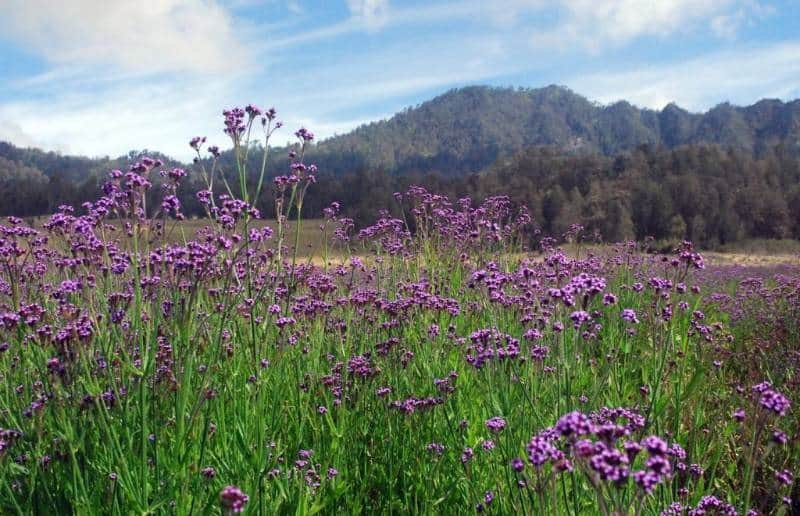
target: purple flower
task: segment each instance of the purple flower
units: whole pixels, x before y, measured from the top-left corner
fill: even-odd
[[[736,516],[738,513],[732,505],[726,503],[711,495],[708,495],[703,497],[696,507],[693,509],[689,509],[687,513],[688,516],[702,516],[708,514],[716,514],[728,516]]]
[[[574,411],[561,417],[556,424],[555,428],[562,436],[567,437],[574,435],[586,435],[592,433],[594,430],[594,426],[588,416],[578,411]]]
[[[196,136],[191,139],[189,143],[192,148],[196,150],[199,150],[200,146],[206,141],[206,137],[205,137]]]
[[[441,455],[444,452],[445,448],[442,444],[436,443],[431,443],[427,445],[426,449],[430,452],[437,455]]]
[[[657,436],[650,436],[646,438],[641,443],[650,454],[654,456],[662,456],[666,455],[669,449],[668,444],[664,440]]]
[[[776,390],[770,388],[761,393],[761,397],[759,402],[762,407],[780,416],[784,416],[791,404],[790,400]]]
[[[573,322],[573,327],[578,328],[584,323],[590,320],[591,318],[590,314],[585,311],[576,311],[571,313],[570,318]]]
[[[643,470],[639,470],[633,473],[634,482],[643,490],[648,494],[652,493],[655,488],[661,481],[661,477],[653,472]]]
[[[598,442],[597,451],[589,460],[590,467],[599,474],[601,479],[606,481],[619,482],[623,481],[629,477],[628,461],[627,456],[614,448],[607,448]]]
[[[529,443],[526,448],[527,449],[529,462],[536,467],[541,467],[547,462],[558,458],[560,453],[558,449],[549,441],[539,436],[535,436]]]
[[[229,485],[220,492],[220,498],[222,507],[229,513],[240,513],[244,511],[244,506],[248,503],[249,499],[248,495],[244,493],[241,489],[233,485]]]
[[[295,132],[295,136],[300,139],[304,142],[308,142],[314,140],[314,134],[302,126],[298,131]]]
[[[498,433],[503,430],[506,426],[506,422],[503,418],[499,417],[493,417],[485,421],[487,428],[494,433]]]
[[[782,484],[786,486],[791,486],[793,482],[793,474],[787,469],[783,469],[785,470],[775,472],[775,478]]]
[[[624,320],[634,324],[639,324],[639,320],[636,313],[633,309],[623,309],[621,317]]]

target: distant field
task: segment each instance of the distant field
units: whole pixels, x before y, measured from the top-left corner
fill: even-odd
[[[324,246],[323,233],[320,229],[320,225],[324,223],[324,219],[309,219],[301,222],[298,253],[303,256],[322,256]],[[210,225],[211,221],[207,219],[192,219],[179,222],[176,227],[171,233],[170,240],[176,242],[193,238],[196,232],[206,226]],[[294,245],[295,231],[295,222],[287,222],[284,227],[285,237],[285,244],[290,247]],[[254,227],[270,226],[277,234],[277,222],[273,219],[267,220],[255,220],[250,224]],[[328,228],[328,234],[332,233],[332,229]]]
[[[764,266],[783,264],[800,265],[800,241],[788,239],[779,240],[761,239],[748,239],[738,242],[724,245],[712,250],[704,251],[707,263],[717,265]],[[324,219],[309,219],[301,222],[301,228],[299,240],[298,256],[320,263],[324,250],[323,233],[319,226],[324,223]],[[195,218],[177,222],[172,220],[168,225],[167,242],[173,244],[194,238],[197,231],[213,223],[208,219]],[[599,254],[607,254],[612,246],[605,244],[584,243],[579,245],[575,244],[562,245],[570,257],[585,256],[590,253]],[[285,245],[290,248],[294,245],[294,222],[289,221],[285,227]],[[341,255],[341,248],[329,239],[333,230],[328,227],[328,252],[330,259]],[[252,226],[257,227],[269,226],[277,232],[277,222],[273,219],[252,221]],[[34,227],[41,227],[48,217],[26,218],[26,222]],[[362,248],[355,242],[352,248],[354,252]],[[666,247],[666,244],[657,244],[656,248]]]
[[[319,229],[324,219],[309,219],[301,222],[298,252],[298,256],[309,257],[321,257],[324,252],[324,245],[323,232]],[[183,221],[170,221],[167,226],[167,232],[166,239],[168,243],[174,244],[195,238],[196,232],[206,226],[211,225],[212,221],[208,219],[188,219]],[[286,246],[290,247],[294,246],[295,230],[295,222],[287,222],[284,229],[285,235],[284,241]],[[273,219],[267,220],[255,220],[251,223],[252,227],[259,227],[270,226],[277,233],[277,222]],[[25,220],[33,227],[41,227],[48,217],[37,217]],[[329,254],[334,255],[338,249],[329,241]],[[121,223],[113,221],[114,226],[121,227]],[[328,228],[329,237],[333,230]]]

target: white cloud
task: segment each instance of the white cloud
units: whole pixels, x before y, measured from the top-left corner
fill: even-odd
[[[621,47],[641,36],[663,37],[698,30],[709,31],[720,38],[733,39],[743,26],[751,25],[775,12],[774,8],[757,0],[556,0],[506,0],[502,2],[490,2],[483,0],[460,0],[449,2],[431,2],[412,6],[390,5],[388,0],[346,0],[352,17],[347,20],[277,39],[268,44],[268,49],[334,38],[363,30],[374,31],[391,26],[429,26],[437,23],[458,20],[485,26],[485,32],[513,30],[517,39],[527,37],[538,50],[549,51],[555,49],[568,51],[577,50],[598,53],[608,48]],[[548,29],[537,29],[538,20],[534,16],[545,14],[558,16]]]
[[[206,79],[201,83],[188,80],[154,80],[133,84],[122,81],[110,87],[95,91],[82,91],[70,88],[68,92],[52,94],[46,102],[30,99],[0,103],[0,120],[11,120],[17,124],[16,136],[12,134],[10,140],[16,144],[32,143],[43,148],[91,156],[105,155],[118,156],[134,149],[158,150],[179,158],[188,159],[191,155],[187,142],[194,134],[207,135],[223,147],[227,143],[221,131],[221,109],[237,101],[233,81],[229,79]]]
[[[234,94],[248,83],[248,63],[253,62],[249,47],[243,44],[253,27],[234,19],[220,0],[114,0],[75,0],[54,2],[49,0],[0,0],[0,30],[20,48],[41,55],[51,66],[36,75],[9,78],[3,86],[15,95],[0,102],[0,120],[9,120],[0,136],[19,144],[88,155],[122,155],[133,149],[149,148],[182,158],[190,157],[185,141],[196,133],[217,135],[219,114],[223,106],[242,100]]]
[[[746,17],[745,13],[742,9],[733,13],[720,15],[713,18],[710,23],[710,27],[716,36],[725,39],[734,39]]]
[[[25,132],[19,124],[11,120],[0,118],[0,141],[9,142],[13,143],[18,146],[25,147],[33,147],[41,145],[35,138]]]
[[[368,31],[375,31],[383,27],[388,22],[389,8],[389,4],[388,0],[347,0],[347,5],[353,18],[359,21]]]
[[[226,10],[214,0],[149,0],[144,2],[133,0],[74,0],[64,1],[42,0],[3,0],[0,4],[0,28],[6,35],[18,40],[29,50],[39,53],[49,61],[58,65],[99,65],[108,68],[144,73],[171,71],[179,72],[183,71],[204,73],[226,71],[247,61],[245,46],[240,43],[233,19]]]
[[[269,98],[280,99],[281,105],[292,111],[313,112],[317,117],[338,115],[344,111],[345,115],[352,118],[352,110],[357,110],[360,117],[371,108],[380,107],[381,112],[394,108],[398,110],[405,106],[394,102],[425,93],[434,93],[450,87],[506,76],[535,68],[536,64],[517,59],[514,53],[508,52],[509,38],[489,36],[469,36],[453,38],[443,34],[427,38],[399,41],[377,50],[328,61],[309,68],[300,67],[290,75],[277,77],[264,87]],[[296,85],[308,85],[300,90]]]
[[[743,26],[752,26],[755,22],[772,15],[776,12],[774,7],[762,4],[756,0],[743,2],[742,6],[735,10],[730,12],[721,14],[711,19],[709,24],[712,31],[717,37],[730,40],[735,39]]]
[[[738,18],[761,14],[770,10],[754,0],[561,0],[563,19],[554,29],[536,33],[531,40],[536,47],[567,49],[577,48],[597,52],[609,47],[619,47],[641,36],[663,37],[677,33],[687,32],[698,27],[709,27],[718,35],[729,37],[735,34],[744,20]]]
[[[503,3],[488,2],[484,0],[465,0],[443,3],[431,2],[410,7],[389,5],[388,0],[346,0],[351,15],[349,19],[325,26],[308,30],[304,32],[296,32],[289,36],[277,39],[266,44],[265,48],[273,50],[282,47],[330,39],[365,30],[374,31],[391,26],[403,26],[414,25],[419,26],[432,25],[440,22],[462,19],[482,20],[491,24],[493,28],[507,30],[510,25],[514,25],[522,13],[530,11],[538,11],[547,6],[546,0],[508,0]]]
[[[293,0],[289,0],[287,3],[287,10],[292,14],[297,15],[301,14],[305,11],[299,1]]]
[[[612,72],[575,77],[567,83],[578,92],[605,103],[623,99],[644,107],[660,109],[672,101],[685,108],[696,111],[705,110],[725,100],[740,104],[749,104],[761,98],[778,98],[787,99],[798,93],[796,85],[800,83],[800,40],[756,48],[740,48],[732,51],[718,52],[682,62],[670,64],[660,63],[651,67],[621,72]]]

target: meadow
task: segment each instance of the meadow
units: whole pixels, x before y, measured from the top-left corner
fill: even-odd
[[[580,225],[555,238],[538,234],[530,217],[504,197],[451,200],[417,186],[396,195],[402,216],[381,212],[375,224],[357,231],[334,203],[323,220],[303,221],[299,216],[306,195],[313,195],[315,167],[302,159],[313,134],[301,128],[290,172],[265,185],[263,167],[254,189],[245,166],[248,134],[262,124],[270,135],[275,116],[251,106],[226,112],[225,129],[237,152],[239,184],[227,184],[220,194],[218,170],[164,169],[157,160],[145,159],[111,175],[103,196],[78,215],[70,206],[31,227],[13,216],[0,229],[0,509],[9,514],[538,514],[667,515],[799,513],[800,423],[796,406],[800,385],[800,267],[796,262],[710,263],[687,241],[668,254],[647,253],[647,242],[584,247]],[[203,174],[209,188],[197,194],[208,210],[207,221],[182,221],[174,189],[187,173]],[[268,223],[250,204],[269,189],[276,198],[278,221]],[[143,205],[155,175],[163,177],[161,206]],[[200,153],[205,140],[196,137],[191,144]],[[180,237],[169,231],[177,219]]]

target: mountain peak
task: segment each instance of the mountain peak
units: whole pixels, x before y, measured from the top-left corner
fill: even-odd
[[[598,152],[609,155],[634,149],[643,144],[672,147],[692,143],[708,143],[732,146],[752,153],[765,146],[758,141],[762,134],[770,133],[768,141],[773,144],[789,137],[789,104],[767,99],[745,109],[725,102],[704,113],[692,113],[672,102],[659,111],[640,108],[623,99],[609,105],[600,105],[562,85],[552,84],[541,88],[520,88],[474,85],[451,89],[415,107],[403,110],[389,119],[363,126],[351,133],[331,138],[320,143],[317,150],[320,157],[347,152],[360,154],[367,166],[377,167],[400,174],[413,171],[435,171],[447,175],[460,175],[483,170],[500,155],[511,155],[527,147],[541,145],[555,146],[566,152]],[[334,167],[339,173],[347,170]]]

